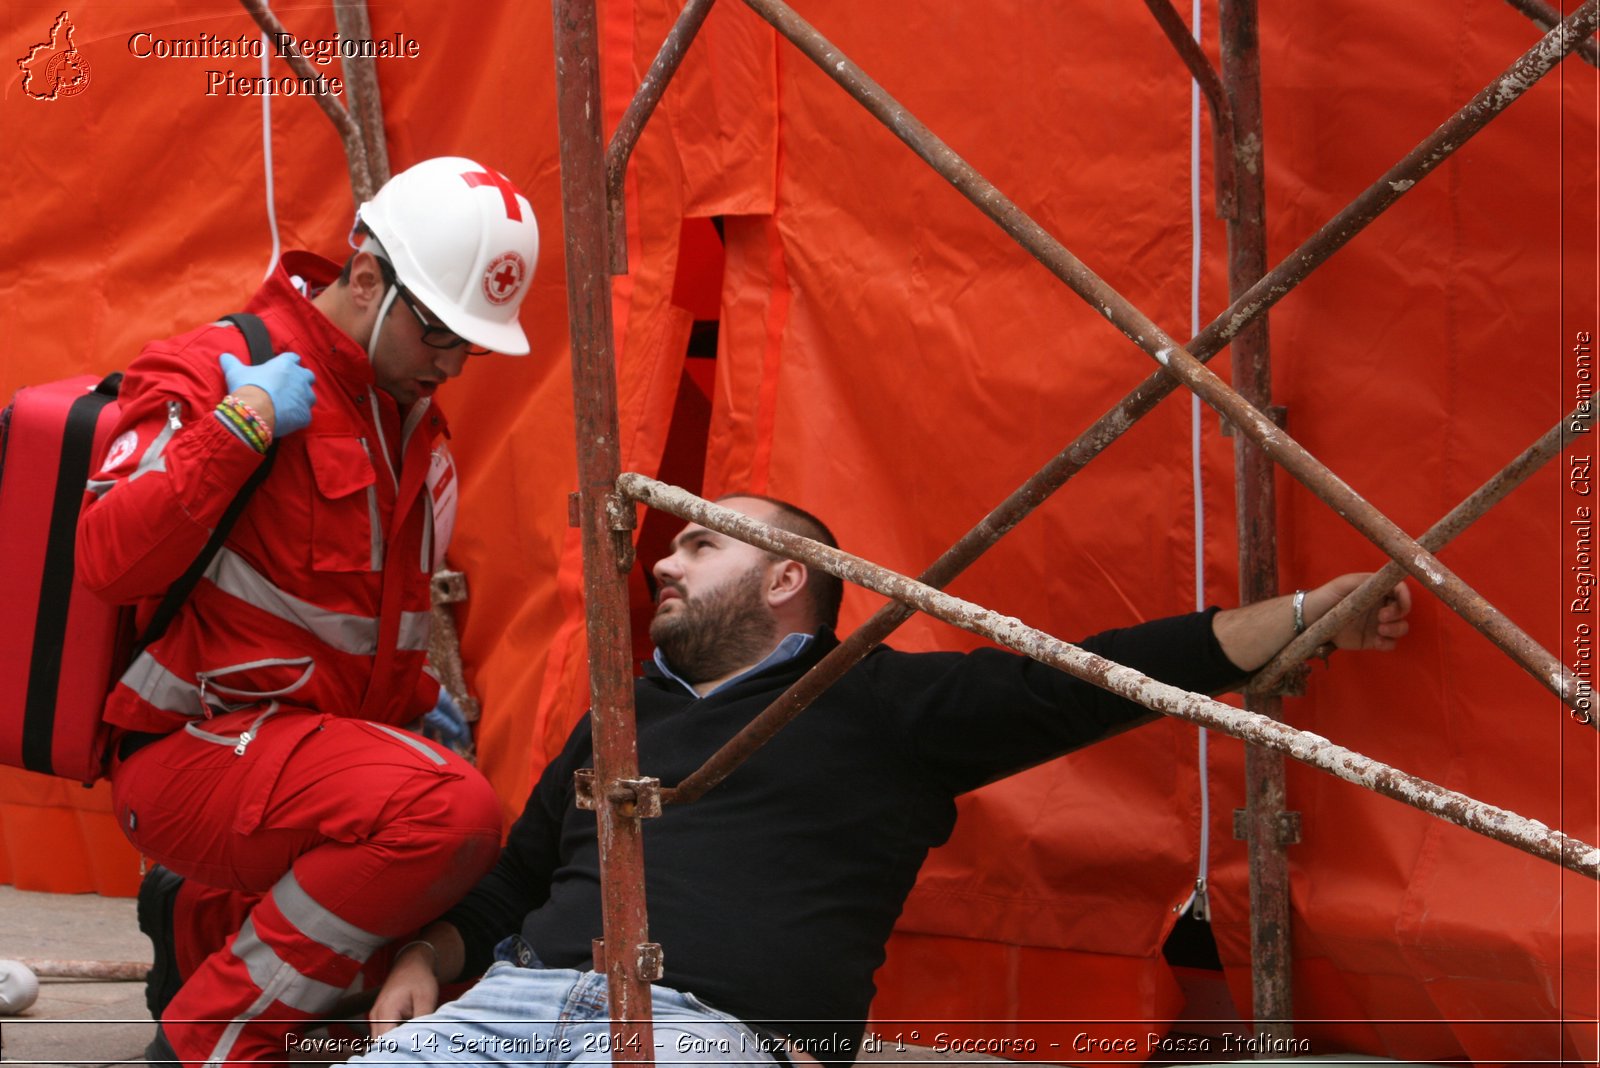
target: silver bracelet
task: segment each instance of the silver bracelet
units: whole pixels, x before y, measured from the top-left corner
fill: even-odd
[[[415,946],[425,946],[433,956],[433,967],[437,967],[438,957],[437,948],[429,941],[422,939],[417,939],[403,945],[394,955],[392,959],[396,964],[406,951]]]
[[[1305,631],[1306,625],[1304,614],[1304,607],[1307,591],[1301,588],[1294,593],[1292,602],[1294,634],[1298,635]]]

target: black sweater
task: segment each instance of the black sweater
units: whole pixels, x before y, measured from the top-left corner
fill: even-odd
[[[820,1060],[850,1063],[868,1010],[887,938],[928,850],[946,841],[954,825],[956,795],[1150,720],[1155,714],[1040,663],[1000,651],[912,654],[879,648],[724,781],[694,805],[668,807],[644,826],[649,937],[663,946],[666,984],[760,1026],[788,1034]],[[446,918],[466,941],[468,975],[487,967],[493,945],[518,929],[546,966],[589,968],[592,940],[602,934],[596,817],[574,806],[573,771],[593,765],[590,721],[586,716],[538,782],[494,870]],[[799,656],[701,699],[650,668],[636,686],[639,771],[671,786],[685,777],[838,642],[826,630]],[[1214,641],[1209,611],[1101,633],[1082,647],[1184,689],[1213,692],[1242,677]]]

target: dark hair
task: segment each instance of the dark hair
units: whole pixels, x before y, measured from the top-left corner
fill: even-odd
[[[717,498],[719,502],[735,497],[762,501],[774,506],[776,512],[769,525],[821,543],[832,548],[838,548],[838,544],[831,530],[817,517],[789,502],[762,494],[740,492],[727,494]],[[833,628],[837,626],[843,591],[842,580],[820,569],[807,566],[810,601],[814,624]]]

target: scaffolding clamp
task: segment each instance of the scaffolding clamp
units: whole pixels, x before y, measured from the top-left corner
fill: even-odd
[[[624,574],[631,571],[635,561],[635,552],[632,533],[637,524],[637,509],[634,500],[614,490],[605,497],[605,510],[607,526],[615,542],[619,571]]]
[[[1283,811],[1276,814],[1277,844],[1286,846],[1300,843],[1302,839],[1302,824],[1301,813],[1297,811]],[[1245,809],[1240,808],[1233,811],[1233,835],[1236,840],[1248,840],[1249,812]]]
[[[653,818],[662,815],[662,792],[659,780],[650,776],[636,779],[615,779],[607,792],[606,799],[618,809],[620,815],[629,818]],[[576,808],[593,811],[597,808],[593,768],[581,768],[574,773]]]
[[[635,977],[644,982],[651,983],[660,981],[664,974],[664,953],[659,943],[642,943],[636,947],[635,966]],[[593,971],[604,974],[607,969],[607,962],[604,938],[592,939]]]
[[[614,539],[619,571],[625,574],[632,570],[635,560],[635,552],[631,533],[636,527],[636,509],[631,499],[617,492],[611,492],[605,496],[605,528]],[[570,528],[581,529],[584,501],[582,492],[571,492],[568,496],[568,524]]]

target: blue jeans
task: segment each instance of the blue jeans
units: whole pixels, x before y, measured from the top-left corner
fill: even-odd
[[[511,1064],[524,1065],[611,1064],[611,1041],[605,976],[588,971],[520,967],[500,960],[462,997],[374,1039],[369,1050],[349,1063],[370,1064]],[[736,1018],[710,1008],[690,994],[654,985],[651,989],[655,1063],[774,1065],[772,1037],[760,1036]]]

